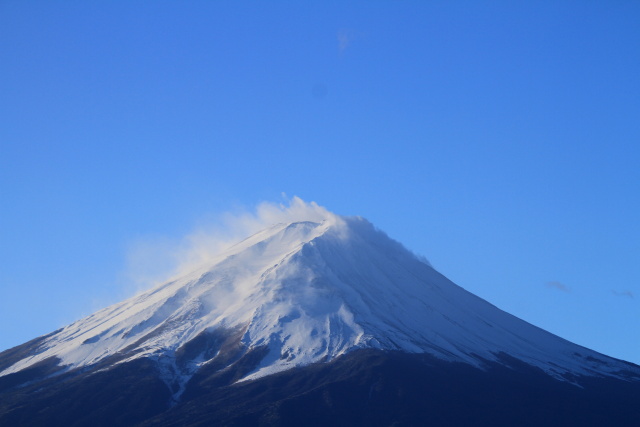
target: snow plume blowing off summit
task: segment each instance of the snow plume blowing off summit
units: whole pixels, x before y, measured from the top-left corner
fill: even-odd
[[[640,369],[568,342],[504,312],[451,282],[428,264],[362,218],[338,216],[313,203],[293,198],[289,206],[261,204],[254,215],[245,215],[228,222],[229,233],[195,233],[188,239],[175,277],[121,303],[115,304],[36,341],[27,353],[4,366],[1,377],[53,359],[60,370],[120,364],[144,358],[154,363],[177,400],[194,374],[204,366],[222,371],[236,365],[235,382],[256,379],[295,367],[329,361],[357,349],[374,349],[429,354],[445,361],[463,362],[481,368],[488,363],[515,359],[538,368],[554,378],[569,382],[578,375],[640,378]],[[251,236],[231,245],[229,236],[244,232]]]
[[[296,196],[288,200],[288,204],[265,202],[258,204],[254,211],[227,212],[217,217],[213,223],[201,224],[185,236],[177,240],[144,238],[133,243],[128,255],[128,276],[138,293],[154,285],[184,275],[209,263],[212,259],[240,241],[262,230],[278,224],[285,224],[299,222],[326,222],[339,226],[341,218],[315,202],[307,202]]]

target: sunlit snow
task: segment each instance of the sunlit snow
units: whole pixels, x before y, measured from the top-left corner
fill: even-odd
[[[247,349],[264,346],[270,350],[256,369],[242,380],[254,379],[293,367],[329,360],[356,348],[374,348],[429,353],[445,360],[462,361],[481,367],[486,360],[497,360],[501,352],[538,367],[560,379],[565,373],[613,375],[625,368],[622,363],[559,338],[506,313],[459,287],[362,218],[337,216],[329,213],[320,219],[316,209],[313,221],[278,222],[221,253],[206,266],[71,324],[48,337],[40,352],[22,360],[0,373],[4,375],[19,371],[54,355],[70,368],[90,365],[116,354],[124,356],[120,362],[145,357],[158,359],[160,366],[171,367],[173,352],[202,332],[223,328],[240,328],[243,332],[241,344]],[[184,384],[196,368],[208,360],[197,360],[192,372],[165,369],[164,374]]]

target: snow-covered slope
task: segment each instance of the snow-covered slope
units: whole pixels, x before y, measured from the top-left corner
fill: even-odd
[[[244,352],[257,348],[267,348],[266,356],[243,380],[254,379],[296,366],[329,360],[356,348],[374,348],[429,353],[445,360],[462,361],[481,367],[486,360],[495,361],[507,355],[538,367],[557,378],[570,378],[567,374],[620,376],[629,365],[563,340],[502,311],[454,284],[422,260],[361,218],[328,214],[324,219],[277,224],[258,233],[220,254],[205,267],[80,320],[50,335],[37,351],[1,372],[0,376],[19,371],[51,357],[56,357],[68,368],[88,366],[118,355],[117,364],[145,356],[157,360],[167,376],[180,376],[182,385],[198,368],[216,356],[201,353],[188,368],[175,369],[176,351],[203,333],[215,331],[236,331],[241,337],[238,344]]]

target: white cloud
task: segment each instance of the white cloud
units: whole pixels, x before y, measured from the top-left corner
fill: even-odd
[[[355,38],[355,32],[351,30],[347,29],[342,29],[337,32],[338,48],[340,53],[343,53],[351,44]]]

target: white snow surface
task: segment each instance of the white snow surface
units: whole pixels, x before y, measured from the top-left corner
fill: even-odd
[[[242,344],[247,349],[267,345],[270,351],[258,367],[242,380],[254,379],[294,367],[328,361],[357,348],[373,348],[432,354],[441,359],[466,362],[481,367],[488,361],[499,360],[499,354],[503,353],[540,368],[561,380],[567,374],[606,375],[616,376],[628,365],[566,341],[502,311],[451,282],[425,262],[360,217],[341,217],[331,214],[323,220],[276,224],[229,248],[205,267],[72,323],[48,337],[38,353],[21,360],[2,372],[0,376],[16,372],[55,355],[70,369],[94,364],[111,355],[124,354],[124,361],[145,357],[166,361],[182,345],[204,331],[237,327],[243,329]],[[182,371],[182,384],[191,375]]]

